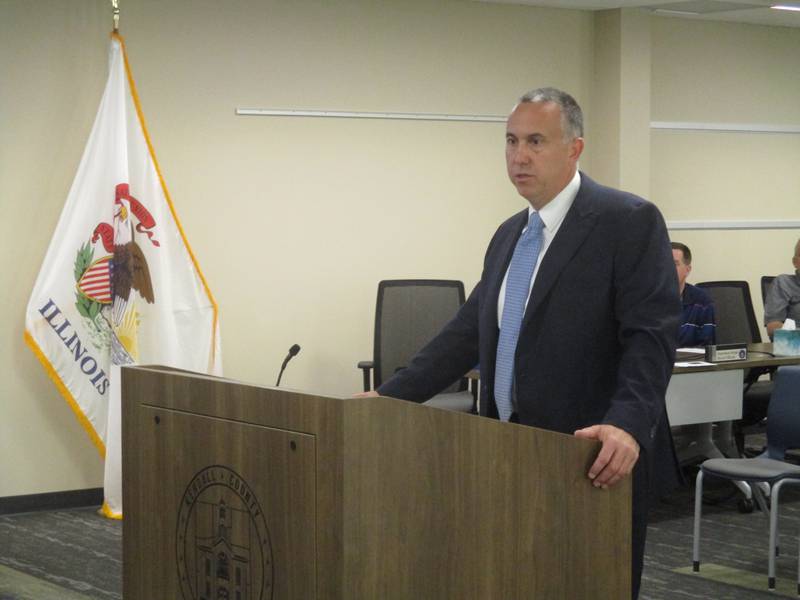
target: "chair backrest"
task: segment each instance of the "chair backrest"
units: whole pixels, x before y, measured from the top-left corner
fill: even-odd
[[[384,280],[379,283],[376,308],[374,342],[374,388],[378,387],[398,370],[407,366],[413,355],[435,336],[454,316],[465,300],[464,284],[460,281],[450,280]],[[463,391],[466,387],[466,381],[459,381],[445,391]]]
[[[744,281],[711,281],[696,284],[707,292],[713,301],[717,323],[715,338],[717,344],[742,343],[756,343],[761,342],[761,336],[754,312],[748,283]]]
[[[762,299],[763,304],[766,305],[766,299],[769,288],[776,276],[762,276],[760,281],[761,285],[761,289]]]
[[[778,369],[773,381],[773,387],[767,413],[767,454],[769,458],[783,460],[787,449],[800,448],[800,366],[783,366]]]

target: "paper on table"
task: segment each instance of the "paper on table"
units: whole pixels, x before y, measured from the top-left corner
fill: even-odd
[[[675,363],[675,367],[697,367],[712,366],[715,364],[704,361],[697,360],[699,361],[677,362]]]
[[[677,352],[683,353],[704,354],[706,349],[702,348],[692,347],[687,347],[685,348],[679,348],[678,347]]]

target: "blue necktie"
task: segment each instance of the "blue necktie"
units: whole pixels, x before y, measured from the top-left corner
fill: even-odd
[[[511,396],[514,371],[514,357],[520,329],[530,288],[531,279],[543,242],[543,229],[544,225],[538,212],[533,212],[529,219],[528,226],[518,239],[510,264],[507,277],[503,312],[497,349],[494,388],[494,396],[500,420],[508,421],[513,410]]]

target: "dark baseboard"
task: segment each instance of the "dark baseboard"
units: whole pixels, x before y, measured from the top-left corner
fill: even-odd
[[[48,510],[66,509],[90,506],[101,506],[103,502],[103,487],[87,489],[64,491],[36,494],[0,497],[0,515]]]

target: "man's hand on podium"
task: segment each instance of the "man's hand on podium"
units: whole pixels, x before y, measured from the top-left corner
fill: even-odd
[[[597,440],[602,442],[602,447],[595,461],[590,468],[588,475],[595,487],[606,488],[613,485],[630,474],[639,456],[639,445],[635,438],[622,429],[611,425],[596,425],[573,432],[575,437]]]
[[[361,392],[354,394],[353,395],[354,398],[373,397],[377,397],[380,395],[377,391],[373,390],[372,390],[365,392]]]

